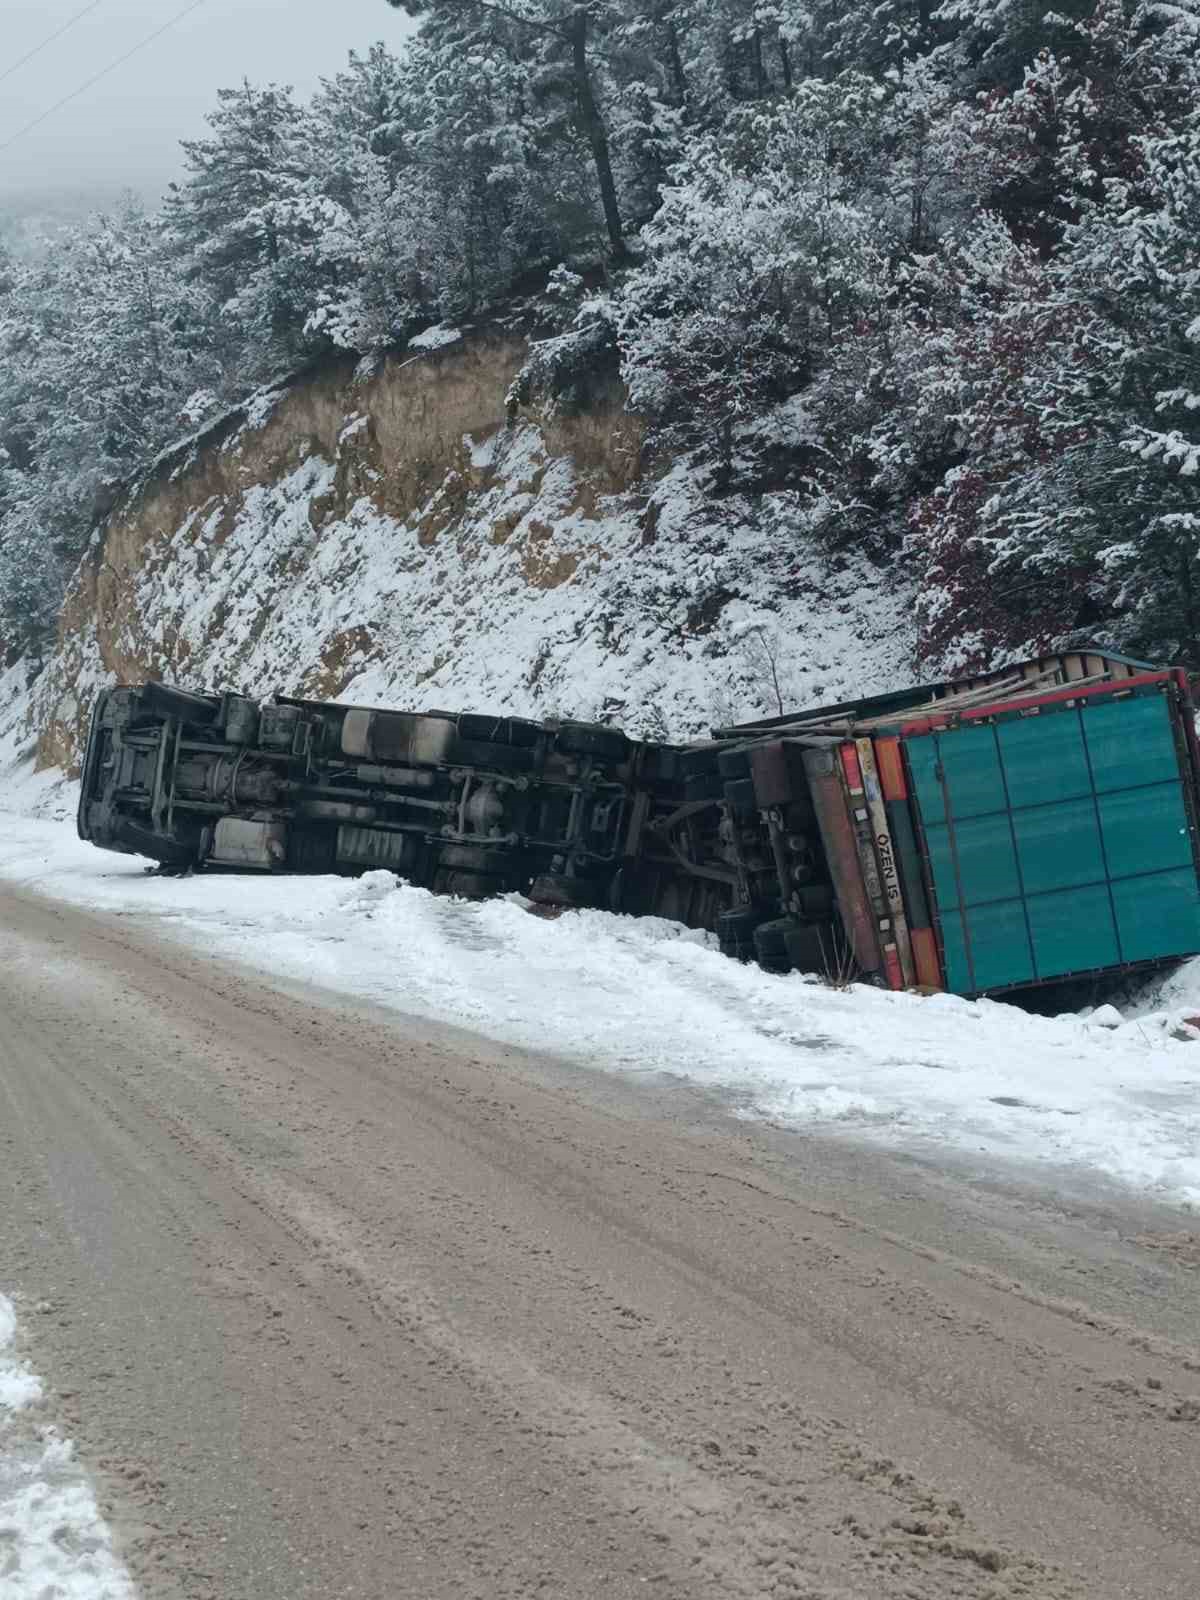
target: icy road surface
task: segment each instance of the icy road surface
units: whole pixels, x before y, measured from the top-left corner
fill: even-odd
[[[722,958],[711,938],[671,923],[585,911],[550,920],[532,914],[518,897],[481,904],[435,897],[379,871],[358,879],[200,875],[186,880],[148,878],[141,863],[81,845],[68,822],[0,817],[0,878],[113,915],[147,918],[173,938],[280,975],[369,999],[411,1015],[465,1027],[494,1040],[626,1073],[672,1077],[718,1091],[738,1115],[792,1127],[818,1126],[921,1153],[1024,1164],[1069,1185],[1072,1175],[1104,1175],[1188,1208],[1200,1202],[1200,1036],[1182,1020],[1200,1012],[1200,963],[1168,981],[1159,1000],[1122,1019],[1040,1018],[1003,1003],[891,994],[860,986],[841,992],[796,975],[776,976]]]

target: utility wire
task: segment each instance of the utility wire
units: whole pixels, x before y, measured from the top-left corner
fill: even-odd
[[[0,82],[4,81],[49,45],[58,39],[86,15],[97,8],[103,0],[92,0],[88,4],[32,49],[0,74]]]
[[[114,60],[82,84],[41,113],[0,144],[0,152],[4,151],[51,116],[126,62],[134,55],[167,32],[184,18],[204,4],[206,0],[193,0],[189,4],[160,27],[145,37],[122,55]]]

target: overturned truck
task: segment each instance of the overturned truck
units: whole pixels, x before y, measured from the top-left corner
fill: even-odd
[[[1185,674],[1090,650],[1065,653],[982,675],[716,730],[709,741],[681,744],[638,741],[607,725],[447,712],[413,713],[280,696],[262,705],[239,693],[199,694],[157,683],[104,690],[95,705],[83,772],[78,833],[102,848],[148,857],[169,873],[204,868],[338,874],[385,868],[435,892],[478,898],[518,889],[538,904],[658,915],[715,931],[726,954],[781,972],[804,971],[977,996],[1150,964],[1200,951],[1200,757]]]

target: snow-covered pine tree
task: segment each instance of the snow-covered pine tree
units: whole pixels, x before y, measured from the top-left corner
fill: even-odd
[[[173,243],[160,224],[131,199],[118,211],[63,234],[42,260],[5,273],[0,326],[0,496],[0,610],[18,622],[29,642],[51,623],[63,580],[77,558],[98,515],[108,508],[122,483],[179,429],[181,405],[188,394],[217,380],[203,298],[183,277]]]
[[[608,124],[597,81],[595,39],[603,25],[611,22],[612,7],[569,0],[388,0],[388,4],[425,20],[427,34],[436,35],[446,29],[461,37],[464,28],[475,47],[486,57],[494,52],[518,54],[538,64],[541,93],[569,98],[574,123],[590,151],[597,192],[612,255],[619,261],[627,254],[625,231],[613,171]]]
[[[304,135],[305,117],[286,86],[256,86],[244,81],[238,88],[218,91],[218,106],[208,115],[209,136],[183,142],[186,177],[168,190],[165,211],[191,274],[205,287],[219,313],[224,359],[231,363],[239,350],[252,358],[243,367],[248,382],[293,359],[300,346],[308,309],[305,299],[306,279],[293,258],[295,239],[320,222],[320,211],[309,220],[303,207],[317,198],[307,167]]]

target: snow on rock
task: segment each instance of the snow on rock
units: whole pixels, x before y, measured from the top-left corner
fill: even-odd
[[[408,340],[408,348],[416,350],[435,350],[461,341],[463,334],[461,330],[443,324],[439,324],[424,331]]]
[[[282,392],[278,386],[265,386],[252,393],[243,405],[244,419],[244,429],[251,431],[261,430],[270,418],[280,401]]]
[[[72,1444],[41,1418],[43,1385],[16,1353],[17,1325],[14,1304],[0,1292],[0,1592],[6,1600],[135,1600],[134,1585],[114,1551],[112,1536],[100,1514],[91,1484],[76,1458]]]
[[[1182,1205],[1200,1204],[1200,1045],[1181,1035],[1177,1007],[1099,1027],[1079,1016],[1039,1017],[997,1002],[891,993],[861,986],[838,990],[798,975],[776,976],[722,957],[710,936],[664,921],[580,910],[551,920],[531,915],[519,895],[481,903],[439,898],[378,871],[357,879],[199,875],[185,880],[147,877],[138,862],[96,852],[61,825],[6,817],[0,834],[0,875],[80,904],[150,918],[156,930],[273,973],[371,999],[408,1015],[457,1024],[497,1040],[617,1072],[674,1078],[704,1086],[727,1100],[737,1114],[793,1127],[813,1126],[901,1148],[1106,1175]]]
[[[1117,1008],[1111,1004],[1104,1004],[1089,1013],[1085,1019],[1092,1027],[1119,1028],[1124,1020]]]

